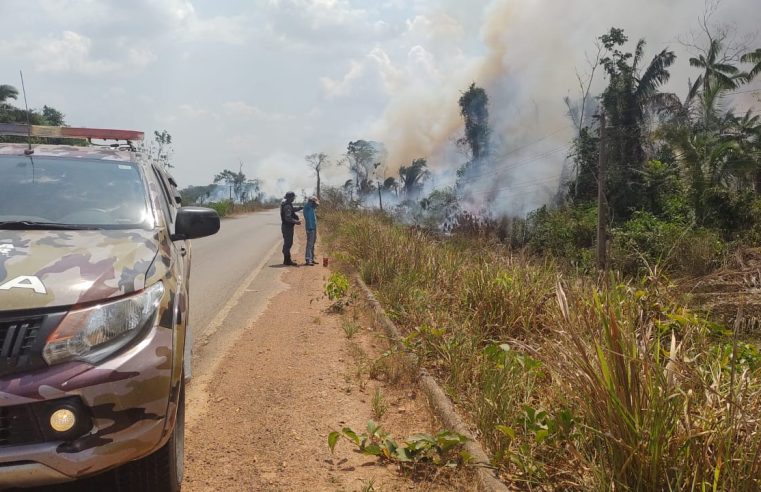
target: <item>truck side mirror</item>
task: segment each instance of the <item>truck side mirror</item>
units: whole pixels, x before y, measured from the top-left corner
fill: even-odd
[[[203,207],[195,207],[187,206],[178,209],[175,222],[175,232],[171,239],[174,241],[192,239],[204,237],[215,234],[220,228],[220,218],[216,211],[212,209]]]

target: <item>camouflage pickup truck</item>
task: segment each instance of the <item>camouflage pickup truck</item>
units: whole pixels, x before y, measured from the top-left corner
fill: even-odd
[[[190,375],[189,307],[190,239],[214,234],[220,227],[219,216],[211,209],[181,206],[174,180],[161,168],[136,151],[131,143],[143,134],[134,132],[44,127],[10,128],[0,124],[0,133],[126,140],[130,142],[105,146],[33,145],[0,143],[0,489],[64,483],[95,475],[118,490],[177,491],[181,486],[183,472],[184,386]]]

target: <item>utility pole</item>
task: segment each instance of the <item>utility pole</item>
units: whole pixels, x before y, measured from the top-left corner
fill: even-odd
[[[598,185],[598,202],[597,206],[598,210],[597,237],[597,264],[599,269],[605,269],[607,264],[607,208],[606,191],[607,169],[607,139],[606,116],[603,108],[600,113],[599,155],[599,160],[597,181]]]
[[[378,192],[379,198],[379,203],[380,211],[383,212],[382,194],[381,185],[380,181],[377,181]]]

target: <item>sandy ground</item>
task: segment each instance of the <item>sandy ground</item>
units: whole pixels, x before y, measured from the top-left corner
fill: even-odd
[[[285,289],[271,299],[266,309],[236,341],[202,389],[204,394],[196,398],[187,429],[185,491],[249,491],[472,490],[467,477],[429,473],[423,478],[412,479],[391,465],[379,463],[376,459],[354,452],[349,441],[341,440],[332,456],[327,445],[328,432],[348,426],[361,431],[373,416],[372,397],[379,387],[388,409],[379,420],[384,428],[396,437],[436,430],[425,401],[412,385],[386,384],[369,378],[367,364],[385,350],[384,343],[369,323],[358,320],[361,330],[349,340],[342,327],[353,315],[327,314],[328,301],[321,291],[331,271],[321,266],[295,268],[283,268],[281,278]],[[301,252],[303,233],[300,228],[294,251]],[[279,257],[274,256],[270,264],[273,268]]]

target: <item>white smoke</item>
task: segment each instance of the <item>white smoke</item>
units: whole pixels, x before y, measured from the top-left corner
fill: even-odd
[[[596,39],[613,27],[625,28],[632,49],[638,39],[645,38],[648,43],[644,62],[666,47],[675,51],[679,57],[672,69],[672,81],[665,89],[683,96],[690,77],[698,76],[688,65],[689,51],[678,41],[698,29],[698,19],[706,9],[702,1],[690,0],[665,2],[661,0],[623,1],[577,0],[573,2],[496,0],[464,6],[456,0],[441,0],[426,13],[409,22],[405,42],[409,43],[406,60],[401,63],[388,59],[382,70],[394,76],[387,77],[388,103],[381,118],[372,126],[371,137],[385,143],[388,153],[387,168],[393,171],[419,157],[426,157],[440,185],[453,184],[454,171],[468,159],[458,151],[455,141],[462,136],[463,126],[457,102],[462,92],[473,82],[486,89],[488,95],[494,162],[466,180],[472,202],[465,206],[473,210],[488,208],[499,214],[521,215],[549,201],[557,192],[570,149],[569,144],[575,131],[563,99],[567,96],[574,100],[581,98],[577,73],[585,79],[589,71],[588,59],[596,54]],[[761,18],[761,9],[749,9],[750,0],[725,0],[711,21],[715,23],[734,21],[737,32],[753,32]],[[605,85],[602,70],[598,68],[591,95],[596,96]],[[480,46],[473,49],[468,36],[473,27],[478,25]]]

